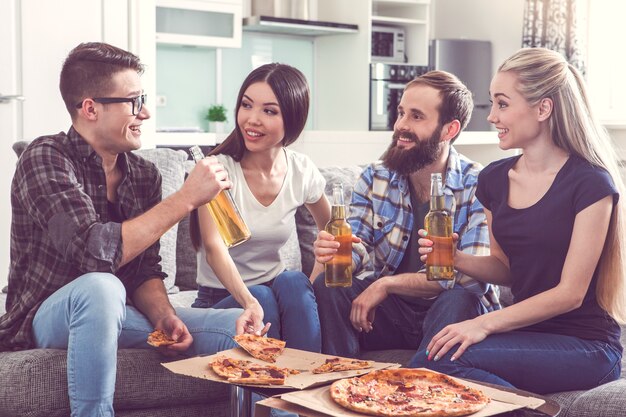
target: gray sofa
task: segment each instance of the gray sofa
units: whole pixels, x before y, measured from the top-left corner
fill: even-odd
[[[152,350],[127,350],[119,350],[116,389],[114,403],[117,417],[208,416],[227,416],[229,412],[230,389],[227,385],[175,375],[160,365],[164,358]],[[28,416],[33,417],[69,417],[65,350],[34,350],[0,353],[0,417]],[[188,222],[186,218],[161,239],[161,253],[164,269],[169,275],[165,283],[174,306],[189,306],[194,298],[196,259],[191,247],[188,231]],[[586,392],[569,392],[550,395],[562,406],[561,416],[617,417],[626,415],[626,370],[620,380]],[[281,250],[281,255],[289,269],[301,269],[308,273],[313,265],[312,243],[317,233],[312,217],[304,208],[296,213],[297,232]],[[141,155],[154,162],[163,174],[163,192],[165,197],[179,188],[183,181],[185,169],[190,167],[183,152],[166,149],[140,151]],[[356,166],[320,169],[327,180],[327,193],[334,182],[343,182],[347,197],[362,168]],[[401,350],[389,350],[374,352],[364,352],[363,356],[369,359],[391,362],[407,363],[414,352]],[[4,295],[0,295],[0,312],[4,311]],[[18,156],[25,144],[19,143],[15,147]]]

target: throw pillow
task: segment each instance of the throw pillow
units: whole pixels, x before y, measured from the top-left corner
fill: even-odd
[[[148,149],[135,151],[136,154],[149,161],[155,164],[162,177],[162,198],[164,199],[181,188],[184,180],[184,170],[183,163],[187,158],[186,152],[179,150],[178,151],[166,148],[160,148],[156,149]],[[164,272],[168,275],[163,281],[169,294],[177,293],[179,290],[175,284],[176,280],[176,265],[177,243],[178,223],[165,233],[160,240],[160,255],[162,259],[161,265]]]

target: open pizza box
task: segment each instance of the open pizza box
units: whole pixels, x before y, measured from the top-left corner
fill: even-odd
[[[251,387],[280,389],[291,388],[299,390],[324,385],[336,380],[365,374],[373,370],[401,367],[396,363],[389,363],[373,362],[373,367],[367,369],[317,374],[312,374],[311,370],[324,363],[327,358],[336,357],[333,356],[287,348],[272,365],[299,370],[299,374],[286,376],[285,385],[251,385]],[[236,359],[249,360],[260,365],[268,365],[268,363],[253,357],[241,348],[235,348],[219,352],[213,355],[197,357],[161,364],[174,373],[225,383],[229,383],[225,379],[216,374],[208,365],[218,356],[225,356]]]
[[[363,417],[364,415],[344,408],[334,402],[330,395],[330,385],[282,394],[256,402],[255,417],[269,417],[271,408],[275,408],[299,414],[308,417]],[[484,417],[501,414],[505,412],[527,407],[533,409],[537,409],[546,403],[543,399],[531,396],[524,395],[463,380],[457,380],[461,383],[480,390],[492,400],[483,410],[468,416],[475,417]]]

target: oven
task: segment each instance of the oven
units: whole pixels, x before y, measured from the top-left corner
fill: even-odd
[[[428,71],[428,67],[403,64],[373,63],[370,67],[370,107],[369,130],[374,131],[387,131],[392,130],[397,118],[397,107],[400,101],[405,85],[414,78]]]

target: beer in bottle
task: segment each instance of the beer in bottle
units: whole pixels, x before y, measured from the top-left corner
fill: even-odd
[[[427,280],[452,280],[454,276],[452,226],[452,218],[444,206],[444,201],[442,175],[441,173],[431,173],[431,179],[430,202],[430,210],[426,216],[424,223],[425,229],[428,233],[426,237],[433,242],[432,252],[428,253],[426,261],[426,270]]]
[[[225,244],[228,248],[233,247],[248,240],[251,236],[249,229],[241,216],[229,190],[222,190],[217,196],[206,205],[210,213]],[[199,146],[190,147],[190,152],[195,162],[199,162],[204,156]]]
[[[325,285],[328,287],[350,287],[352,284],[352,232],[350,224],[346,220],[346,207],[344,203],[343,184],[333,184],[333,197],[331,213],[331,218],[325,228],[326,232],[330,233],[335,237],[335,241],[339,242],[340,246],[332,259],[325,264]]]

